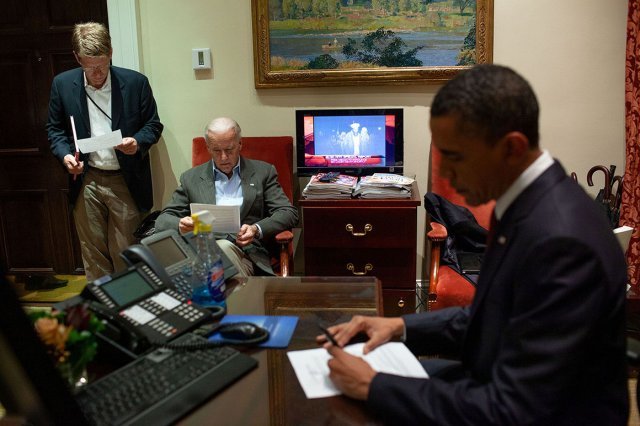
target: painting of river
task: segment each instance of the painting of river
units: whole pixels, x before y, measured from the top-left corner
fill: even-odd
[[[255,79],[257,88],[347,85],[373,81],[377,84],[404,84],[408,82],[441,82],[449,79],[464,68],[480,63],[490,63],[492,59],[493,15],[493,0],[251,0],[253,14]]]
[[[347,33],[307,32],[301,33],[273,30],[270,34],[270,49],[272,58],[276,58],[283,63],[295,63],[295,59],[302,63],[307,63],[316,57],[324,54],[328,54],[341,63],[349,60],[342,52],[342,48],[350,37],[360,43],[366,34],[362,32]],[[454,66],[458,64],[458,56],[462,48],[463,42],[468,32],[459,33],[432,31],[416,31],[414,32],[400,32],[396,33],[409,49],[425,46],[416,53],[416,58],[421,62],[421,66]]]

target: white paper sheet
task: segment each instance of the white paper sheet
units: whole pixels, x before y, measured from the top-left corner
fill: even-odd
[[[77,143],[80,150],[84,154],[97,151],[99,150],[113,147],[122,143],[122,137],[121,130],[119,129],[109,133],[100,136],[82,139],[78,139]]]
[[[613,230],[613,231],[617,238],[624,252],[626,252],[628,248],[629,244],[634,228],[627,226],[622,226]]]
[[[308,399],[319,398],[339,395],[340,392],[329,378],[329,371],[327,363],[331,357],[325,348],[321,348],[306,350],[292,351],[287,354],[302,387]],[[429,378],[418,360],[402,342],[389,342],[377,348],[373,351],[363,356],[364,342],[347,346],[343,349],[353,355],[362,357],[376,371],[408,377]]]
[[[206,210],[210,211],[213,215],[215,219],[213,223],[213,232],[236,233],[240,230],[240,206],[236,205],[234,206],[218,205],[195,203],[190,203],[191,214],[201,211]]]

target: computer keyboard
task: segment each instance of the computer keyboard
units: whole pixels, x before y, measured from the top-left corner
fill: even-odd
[[[164,349],[158,349],[113,372],[80,390],[76,398],[88,420],[96,425],[134,425],[138,424],[155,425],[171,424],[218,392],[231,384],[244,374],[257,366],[256,360],[229,347],[217,347],[191,351]],[[206,338],[188,333],[172,341],[172,344],[185,345],[206,342]]]

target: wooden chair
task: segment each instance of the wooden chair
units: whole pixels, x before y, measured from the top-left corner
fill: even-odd
[[[242,146],[241,155],[247,158],[261,160],[274,165],[278,174],[278,180],[286,195],[293,204],[293,138],[289,136],[275,136],[273,137],[242,137]],[[275,237],[275,242],[278,247],[278,253],[273,255],[271,261],[273,270],[279,275],[285,277],[293,274],[293,233],[289,230],[278,233]],[[211,156],[207,150],[204,137],[194,137],[192,143],[192,166],[200,165],[210,160]]]
[[[430,256],[427,273],[429,281],[428,310],[440,309],[451,306],[462,306],[470,304],[475,293],[475,287],[470,282],[454,269],[447,265],[441,264],[442,248],[448,234],[446,227],[438,222],[430,221],[431,229],[425,234],[430,244]],[[465,207],[472,212],[479,225],[488,229],[495,202],[491,202],[480,206],[468,206],[463,197],[452,188],[448,181],[439,175],[440,154],[437,149],[431,148],[431,191],[446,199],[454,204]]]

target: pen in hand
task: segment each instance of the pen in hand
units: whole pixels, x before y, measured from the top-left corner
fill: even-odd
[[[77,150],[75,153],[74,159],[75,158],[76,163],[78,162],[79,158],[79,153]],[[75,173],[73,176],[73,180],[75,181],[77,177],[77,176]]]
[[[319,326],[320,330],[321,330],[328,340],[332,345],[338,347],[338,348],[342,348],[342,346],[338,344],[334,337],[327,329],[320,325]]]

